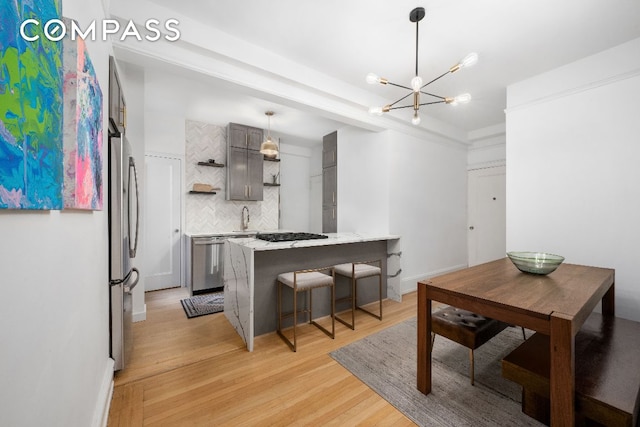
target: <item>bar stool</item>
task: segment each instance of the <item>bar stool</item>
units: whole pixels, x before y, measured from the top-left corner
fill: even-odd
[[[358,262],[341,264],[334,266],[334,271],[335,275],[340,275],[351,279],[351,293],[347,296],[336,300],[336,302],[351,301],[351,324],[336,315],[337,320],[353,330],[355,329],[355,310],[359,309],[376,318],[382,321],[382,277],[381,260],[373,260],[375,261]],[[379,298],[379,314],[376,314],[357,305],[357,280],[374,276],[378,276]],[[375,263],[379,264],[377,266],[373,265]]]
[[[278,325],[277,332],[280,336],[295,353],[297,350],[297,322],[299,313],[306,313],[310,323],[317,327],[326,334],[333,339],[335,338],[335,277],[330,266],[325,268],[302,270],[280,274],[277,278],[278,288]],[[331,332],[319,324],[314,321],[312,312],[313,288],[329,287],[331,291]],[[287,286],[293,290],[293,312],[282,314],[282,290],[283,286]],[[293,315],[293,342],[285,336],[282,330],[282,319]],[[301,310],[297,310],[297,296],[299,292],[306,292],[308,299],[308,308]],[[322,271],[331,271],[331,275],[322,273]]]

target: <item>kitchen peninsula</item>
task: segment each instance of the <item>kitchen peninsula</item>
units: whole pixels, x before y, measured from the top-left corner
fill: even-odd
[[[327,238],[306,240],[269,242],[254,237],[248,238],[229,239],[225,242],[224,271],[224,313],[246,344],[249,351],[253,351],[253,341],[256,336],[275,331],[277,327],[277,292],[276,279],[278,274],[298,270],[333,266],[341,263],[362,261],[381,260],[383,277],[387,284],[386,289],[383,283],[383,297],[399,301],[401,297],[400,286],[400,236],[392,235],[375,235],[352,233],[327,233]],[[329,296],[324,297],[319,294],[324,290],[317,290],[314,299],[314,317],[328,315],[330,310]],[[358,304],[364,304],[377,300],[377,286],[370,289],[359,287]],[[336,278],[336,292],[338,297],[348,292],[349,281],[345,278]],[[347,309],[346,305],[336,305],[337,312]]]

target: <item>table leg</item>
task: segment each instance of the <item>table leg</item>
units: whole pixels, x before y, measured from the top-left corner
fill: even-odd
[[[431,391],[432,369],[431,360],[431,334],[432,330],[431,323],[431,311],[432,301],[427,297],[426,284],[418,282],[417,320],[417,387],[420,392],[428,395]]]
[[[550,331],[550,390],[551,412],[551,426],[555,427],[562,426],[575,426],[575,343],[572,328],[572,319],[568,316],[558,313],[551,314]]]
[[[609,289],[605,294],[602,299],[602,314],[609,316],[615,316],[615,283],[612,283]]]

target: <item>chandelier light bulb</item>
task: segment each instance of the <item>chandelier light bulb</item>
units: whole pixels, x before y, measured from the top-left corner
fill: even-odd
[[[382,107],[372,107],[368,110],[370,114],[381,116],[383,114],[383,110]]]
[[[368,73],[366,76],[366,82],[369,84],[374,84],[379,82],[379,78],[376,74],[372,73]]]
[[[420,76],[416,76],[412,78],[411,82],[411,86],[414,92],[419,92],[422,87],[423,83],[423,82]]]
[[[478,62],[478,54],[474,52],[470,53],[461,60],[460,65],[462,67],[470,67],[474,65]]]
[[[471,96],[469,93],[465,93],[460,95],[459,95],[454,98],[454,105],[459,103],[461,104],[465,104],[471,101]]]
[[[419,115],[418,116],[418,111],[416,111],[415,110],[414,115],[411,121],[413,125],[419,125],[421,121],[421,119]]]

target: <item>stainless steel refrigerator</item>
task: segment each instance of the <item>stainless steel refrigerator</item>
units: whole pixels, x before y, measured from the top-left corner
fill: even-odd
[[[110,268],[109,286],[110,290],[110,353],[115,362],[114,370],[118,371],[126,367],[132,344],[131,324],[132,320],[132,297],[131,292],[138,282],[139,278],[139,271],[133,265],[133,261],[136,255],[138,238],[139,212],[138,183],[135,162],[131,154],[131,147],[123,134],[109,137],[109,224]]]

